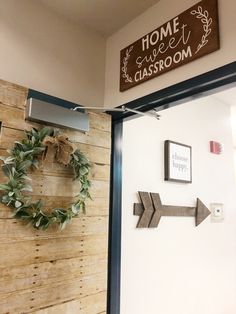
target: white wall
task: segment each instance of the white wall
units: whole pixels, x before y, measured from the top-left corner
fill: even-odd
[[[122,249],[121,294],[121,314],[232,314],[236,313],[236,190],[233,165],[233,152],[232,137],[230,125],[230,107],[213,99],[203,98],[161,112],[161,121],[144,117],[124,122],[123,159]],[[159,192],[162,200],[163,204],[194,206],[198,196],[206,206],[213,202],[219,202],[224,204],[225,214],[225,221],[221,223],[212,223],[209,216],[199,227],[195,227],[193,218],[170,217],[162,218],[157,229],[135,229],[139,217],[133,216],[133,203],[139,201],[137,191]],[[193,152],[193,180],[192,184],[164,182],[164,143],[167,139],[191,145]],[[209,153],[209,140],[215,140],[223,143],[225,149],[223,155],[216,155]]]
[[[0,0],[0,70],[1,68],[0,78],[24,86],[78,103],[85,105],[92,105],[99,106],[103,105],[104,99],[105,52],[105,39],[99,35],[81,26],[72,23],[68,21],[63,17],[56,14],[40,5],[39,1],[27,0]]]
[[[119,75],[120,65],[119,61],[120,55],[120,50],[124,48],[143,36],[192,6],[200,1],[197,0],[180,0],[176,1],[170,0],[160,0],[157,4],[150,8],[141,15],[128,24],[108,39],[107,43],[106,66],[105,101],[105,106],[117,106],[150,93],[206,72],[231,62],[235,61],[236,49],[235,33],[236,25],[235,13],[236,11],[236,0],[218,0],[219,6],[220,37],[221,49],[201,58],[162,75],[123,92],[119,92]]]
[[[236,150],[234,147],[234,165],[235,175],[235,179],[236,177]]]
[[[232,102],[231,111],[231,120],[232,134],[233,138],[234,152],[234,158],[235,174],[235,178],[236,176],[236,105],[233,98],[234,93],[231,98],[231,104]]]

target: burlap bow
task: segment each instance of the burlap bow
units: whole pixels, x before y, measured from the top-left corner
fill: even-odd
[[[48,162],[53,162],[55,158],[60,163],[64,165],[68,165],[70,161],[71,155],[76,149],[75,145],[69,141],[67,137],[64,135],[58,135],[54,137],[47,136],[44,138],[43,143],[46,147],[45,153],[44,154],[43,159]]]

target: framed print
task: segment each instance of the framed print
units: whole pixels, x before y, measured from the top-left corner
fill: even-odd
[[[187,183],[191,183],[192,181],[192,151],[191,146],[167,140],[166,139],[165,143],[165,147],[164,151],[165,157],[164,161],[165,163],[165,180],[167,181],[171,181]]]

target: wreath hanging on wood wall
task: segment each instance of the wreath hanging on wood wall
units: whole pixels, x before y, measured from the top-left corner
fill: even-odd
[[[9,152],[10,156],[6,158],[1,158],[3,161],[2,169],[9,181],[5,184],[0,184],[0,190],[4,192],[0,199],[2,203],[13,209],[14,217],[28,222],[38,229],[46,229],[52,224],[59,224],[62,229],[70,222],[72,218],[77,216],[80,211],[85,211],[85,200],[91,197],[89,191],[91,183],[88,177],[91,165],[85,155],[68,140],[66,136],[51,128],[47,127],[40,130],[34,128],[30,131],[25,131],[26,138],[21,141],[16,141],[13,148]],[[30,179],[27,175],[28,170],[37,168],[41,157],[52,160],[55,156],[59,163],[72,167],[74,174],[74,180],[80,181],[80,189],[76,199],[75,203],[66,209],[60,208],[55,208],[47,212],[43,212],[43,204],[42,200],[32,202],[31,198],[24,194],[25,190],[31,192],[32,188],[30,184]]]

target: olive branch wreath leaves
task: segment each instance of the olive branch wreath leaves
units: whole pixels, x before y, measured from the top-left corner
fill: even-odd
[[[34,128],[30,131],[25,131],[26,138],[21,141],[15,142],[14,147],[9,151],[10,156],[6,158],[0,158],[3,162],[2,168],[3,172],[8,179],[8,182],[4,184],[0,184],[0,191],[2,191],[2,196],[0,197],[0,201],[12,209],[15,218],[21,219],[33,225],[34,228],[46,230],[51,224],[58,224],[62,230],[72,219],[78,215],[80,211],[85,211],[85,201],[87,198],[91,198],[89,191],[91,183],[88,177],[91,165],[85,155],[77,148],[71,155],[69,166],[74,170],[74,180],[78,180],[80,183],[80,189],[76,199],[75,203],[70,205],[67,209],[59,208],[54,208],[49,213],[43,212],[43,204],[42,200],[32,202],[31,198],[24,195],[25,191],[31,192],[32,188],[30,184],[30,179],[27,175],[28,170],[38,168],[39,158],[47,148],[43,145],[43,141],[46,136],[50,136],[55,137],[59,132],[49,127],[45,127],[40,130]]]
[[[193,10],[192,9],[191,14],[196,16],[196,18],[201,19],[201,21],[203,24],[203,29],[205,33],[202,36],[201,41],[198,46],[196,52],[195,50],[195,54],[199,52],[199,50],[205,46],[208,42],[208,41],[207,37],[210,35],[211,31],[210,25],[212,24],[212,18],[209,18],[209,12],[206,10],[203,11],[203,8],[200,6],[199,5],[197,10]]]
[[[123,59],[123,63],[122,72],[125,73],[121,76],[124,78],[125,78],[125,82],[128,82],[132,83],[133,81],[132,76],[131,78],[127,72],[127,69],[128,61],[130,57],[130,54],[133,49],[133,46],[132,46],[126,50],[126,55]]]

